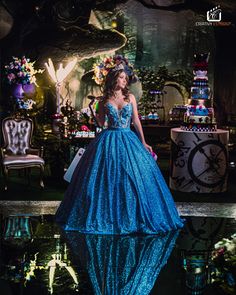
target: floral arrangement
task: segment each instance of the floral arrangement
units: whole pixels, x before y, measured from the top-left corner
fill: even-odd
[[[32,110],[34,105],[37,103],[33,100],[32,99],[28,99],[25,101],[22,99],[18,99],[17,97],[16,102],[17,104],[19,109],[22,110]]]
[[[221,288],[228,294],[235,294],[236,290],[236,233],[231,236],[231,239],[227,239],[225,238],[215,244],[214,248],[215,248],[212,252],[211,258],[215,269],[213,278],[215,282],[218,282]]]
[[[5,69],[7,80],[10,85],[15,84],[29,84],[33,83],[37,86],[35,74],[39,73],[43,73],[44,70],[38,69],[40,70],[34,70],[34,65],[35,61],[30,63],[30,59],[29,59],[24,56],[22,58],[14,57],[13,56],[13,61],[10,62],[10,64],[5,66]]]
[[[105,80],[106,77],[110,70],[115,70],[124,69],[128,76],[130,77],[134,76],[133,67],[128,61],[128,59],[127,59],[121,55],[116,55],[113,57],[110,56],[105,58],[97,63],[96,62],[93,66],[94,75],[93,78],[98,85],[100,85],[104,84]]]

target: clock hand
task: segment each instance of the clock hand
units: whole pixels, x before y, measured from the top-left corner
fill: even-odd
[[[216,163],[215,163],[214,159],[211,159],[205,152],[203,148],[200,148],[199,151],[201,153],[208,159],[210,168],[212,168],[214,172],[216,172],[220,177],[220,175],[214,166],[216,166],[213,164],[216,164],[219,168],[220,166]],[[219,155],[219,152],[218,153]]]
[[[210,168],[212,167],[209,167],[206,169],[198,175],[196,177],[198,178],[206,172],[212,169]]]
[[[198,178],[206,172],[207,172],[212,169],[217,175],[218,173],[218,176],[222,177],[221,176],[217,170],[216,168],[209,166],[211,167],[209,167],[202,172],[198,175],[196,177]]]
[[[217,175],[218,173],[219,178],[220,177],[222,176],[220,174],[214,166],[214,164],[212,160],[211,159],[211,163],[209,163],[209,167],[207,168],[202,172],[198,175],[196,177],[198,178],[206,172],[212,169]]]
[[[212,161],[211,157],[210,159],[209,157],[205,152],[203,148],[201,148],[203,147],[199,148],[199,152],[202,153],[208,160],[210,164]]]
[[[203,148],[201,146],[199,149],[200,154],[201,152],[208,160],[210,164],[212,161],[205,152]],[[193,141],[193,142],[197,147],[197,143]]]
[[[214,160],[216,159],[211,159],[206,153],[202,147],[200,149],[199,147],[199,152],[203,154],[207,159],[208,160],[209,168],[208,168],[202,173],[198,176],[197,177],[201,176],[204,173],[208,170],[212,169],[214,172],[220,176],[222,176],[218,173],[217,169],[216,169],[214,164],[217,164],[218,168],[219,166]],[[218,152],[217,156],[219,155],[221,151],[219,152]]]

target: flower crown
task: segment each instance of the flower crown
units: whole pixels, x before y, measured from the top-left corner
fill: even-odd
[[[102,61],[98,63],[93,65],[93,67],[94,73],[93,78],[98,85],[100,85],[104,84],[106,77],[110,71],[124,70],[129,77],[130,77],[134,76],[133,67],[130,63],[129,65],[128,59],[125,58],[121,55],[117,55],[113,57],[105,57]]]

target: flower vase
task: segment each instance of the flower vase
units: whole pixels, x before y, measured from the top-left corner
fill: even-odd
[[[23,99],[24,97],[32,99],[35,94],[36,90],[36,87],[34,83],[30,83],[32,84],[13,84],[11,90],[12,95],[14,98]]]
[[[17,99],[23,99],[24,97],[24,91],[22,85],[23,84],[13,84],[11,88],[11,92],[13,97]]]
[[[34,96],[36,91],[36,87],[34,83],[30,83],[32,84],[26,84],[22,85],[22,86],[24,92],[24,96],[29,99],[32,99]]]
[[[18,112],[21,108],[22,110],[22,106],[24,103],[24,91],[22,86],[24,85],[20,84],[16,83],[17,84],[13,84],[11,88],[11,94],[14,100],[15,110],[16,111]]]
[[[36,89],[36,87],[34,83],[30,83],[32,84],[16,84],[12,85],[11,93],[15,100],[16,109],[19,111],[19,110],[24,109],[28,109],[29,107],[27,102],[30,100],[32,101],[33,96],[34,97]]]

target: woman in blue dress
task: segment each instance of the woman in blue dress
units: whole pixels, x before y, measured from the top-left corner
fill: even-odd
[[[99,103],[99,112],[98,119],[102,127],[107,120],[107,127],[89,144],[74,171],[71,182],[61,203],[56,214],[56,220],[66,230],[78,231],[82,233],[101,234],[129,234],[134,233],[155,234],[161,232],[165,232],[182,227],[183,223],[179,216],[170,192],[156,163],[151,154],[152,148],[145,141],[141,124],[139,119],[135,97],[128,90],[128,77],[123,66],[119,65],[110,71],[106,77],[103,99]],[[138,137],[130,128],[131,119]]]

